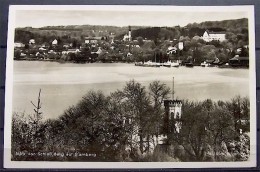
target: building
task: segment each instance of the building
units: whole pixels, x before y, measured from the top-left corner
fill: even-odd
[[[85,37],[85,43],[88,44],[95,44],[99,42],[97,41],[99,41],[103,38],[101,37]]]
[[[221,41],[219,42],[226,40],[225,35],[227,35],[223,32],[211,32],[208,30],[206,30],[203,35],[202,38],[205,42],[216,41]]]
[[[52,45],[54,45],[54,46],[58,44],[58,43],[57,39],[56,39],[52,41]]]
[[[129,37],[129,41],[132,41],[131,30],[131,26],[129,26],[129,32],[128,33]]]
[[[230,59],[229,62],[230,66],[236,67],[241,66],[245,67],[249,67],[249,57],[241,57],[237,55],[236,56]]]
[[[169,54],[175,54],[177,52],[177,48],[172,46],[169,46],[166,53]]]
[[[62,51],[62,54],[67,54],[71,53],[75,54],[80,52],[80,50],[78,49],[69,49],[66,51]]]
[[[15,42],[14,45],[15,48],[21,48],[25,47],[25,44],[19,42]]]
[[[73,44],[68,43],[66,43],[62,46],[67,49],[73,46],[71,45]]]
[[[127,35],[126,33],[123,38],[123,41],[132,41],[131,28],[131,26],[129,26],[129,30]]]
[[[165,114],[164,131],[164,135],[165,133],[168,137],[170,135],[168,134],[180,133],[182,124],[181,120],[182,112],[182,101],[178,100],[164,100]]]
[[[178,48],[179,50],[183,50],[184,48],[184,42],[178,42]]]
[[[102,52],[102,51],[101,47],[98,47],[98,50],[94,53],[99,54],[103,53]]]
[[[30,39],[29,42],[30,46],[32,44],[35,44],[35,40],[34,39]]]

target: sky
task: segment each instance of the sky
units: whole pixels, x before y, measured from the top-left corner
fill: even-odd
[[[98,25],[121,26],[166,26],[185,26],[189,23],[199,23],[205,21],[216,21],[232,19],[247,18],[247,12],[239,11],[225,11],[220,12],[216,11],[215,12],[207,11],[209,12],[201,11],[168,11],[170,10],[162,11],[140,11],[117,10],[113,11],[109,10],[48,10],[17,10],[15,14],[15,27],[39,27],[48,26],[71,25]]]

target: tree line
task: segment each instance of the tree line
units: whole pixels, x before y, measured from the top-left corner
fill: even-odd
[[[167,99],[171,89],[159,81],[151,82],[148,88],[144,87],[138,82],[131,80],[125,86],[122,90],[118,90],[106,96],[100,91],[90,91],[84,95],[82,99],[74,106],[69,107],[63,114],[56,119],[51,119],[43,120],[44,113],[41,112],[40,92],[38,98],[38,103],[32,103],[36,113],[29,115],[27,114],[14,112],[12,120],[12,146],[11,150],[12,154],[12,160],[19,161],[89,161],[204,161],[247,161],[250,154],[250,140],[249,135],[250,117],[249,100],[238,96],[228,101],[213,101],[209,99],[201,101],[182,100],[182,114],[181,119],[182,125],[180,133],[172,132],[168,134],[168,138],[164,138],[162,143],[158,144],[161,136],[167,134],[165,130],[165,116],[164,107],[162,106],[163,100]],[[86,156],[38,156],[38,152],[53,153],[86,153],[95,155],[94,157]],[[174,127],[174,118],[169,123],[169,127]],[[25,154],[20,157],[19,152]],[[33,153],[34,156],[29,156]]]

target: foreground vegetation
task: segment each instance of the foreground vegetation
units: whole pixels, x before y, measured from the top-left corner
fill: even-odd
[[[40,93],[39,92],[38,103],[33,103],[35,109],[35,113],[30,115],[17,113],[13,113],[12,124],[12,160],[21,161],[37,161],[41,160],[52,161],[247,161],[250,152],[249,123],[250,114],[248,98],[235,97],[229,101],[219,101],[215,102],[209,99],[202,101],[198,101],[182,100],[182,127],[180,133],[169,133],[169,137],[163,141],[163,144],[158,144],[158,137],[166,132],[164,129],[165,114],[162,105],[163,100],[170,94],[170,89],[164,84],[158,81],[152,82],[147,89],[135,80],[127,82],[123,90],[119,90],[106,96],[100,91],[90,91],[74,106],[68,108],[59,118],[55,119],[41,120],[45,113],[41,113]]]

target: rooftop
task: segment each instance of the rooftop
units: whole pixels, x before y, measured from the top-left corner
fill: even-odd
[[[242,57],[238,56],[240,57],[234,57],[230,59],[231,61],[244,60],[249,60],[249,57]]]

